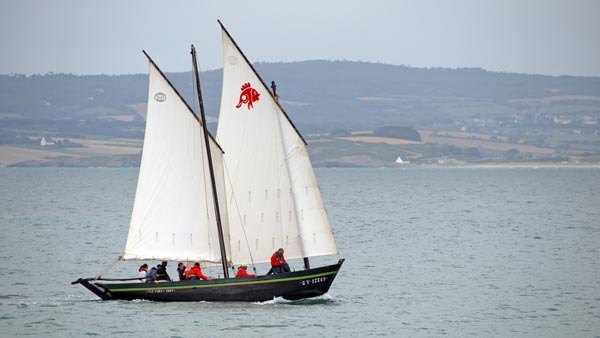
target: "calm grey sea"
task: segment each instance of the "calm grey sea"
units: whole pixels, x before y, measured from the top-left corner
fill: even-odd
[[[106,337],[340,337],[393,336],[420,337],[600,337],[600,169],[319,169],[317,174],[342,256],[347,260],[327,297],[297,302],[275,301],[258,304],[234,303],[158,303],[142,301],[101,301],[82,287],[69,284],[78,277],[95,275],[123,251],[138,169],[34,169],[0,168],[1,243],[0,250],[0,336],[69,337],[99,336]]]

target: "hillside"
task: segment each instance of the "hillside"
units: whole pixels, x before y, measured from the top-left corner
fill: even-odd
[[[425,143],[443,144],[461,149],[478,148],[481,158],[505,160],[507,151],[514,149],[519,153],[513,160],[536,160],[542,155],[558,160],[597,161],[600,157],[600,79],[594,77],[546,76],[490,72],[480,69],[427,69],[349,61],[308,61],[291,63],[259,63],[255,65],[265,81],[276,80],[282,103],[302,133],[308,137],[320,137],[334,130],[367,131],[386,126],[405,126],[414,128],[430,136],[423,140],[421,149],[411,149],[414,159],[427,157],[424,153],[438,153]],[[36,146],[41,136],[76,139],[139,139],[143,136],[145,103],[147,94],[147,75],[83,76],[63,74],[34,75],[0,75],[0,144],[29,148]],[[221,70],[204,72],[201,76],[206,109],[214,131],[220,99]],[[166,73],[179,91],[193,104],[192,74],[188,73]],[[360,142],[341,139],[331,144],[344,148],[344,142]],[[83,150],[69,147],[69,153],[77,154]],[[457,137],[469,132],[478,136]],[[387,142],[374,142],[382,148]],[[503,143],[499,148],[488,143]],[[97,152],[86,153],[96,156]]]

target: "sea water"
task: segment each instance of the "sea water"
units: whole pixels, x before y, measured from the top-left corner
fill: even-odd
[[[67,337],[276,337],[364,337],[369,336],[440,337],[600,337],[600,169],[320,169],[316,171],[341,255],[346,261],[326,297],[293,302],[278,300],[261,303],[160,303],[145,301],[102,301],[81,286],[69,284],[78,278],[94,276],[122,252],[125,241],[137,178],[138,169],[0,168],[0,225],[2,230],[0,252],[0,336]],[[171,275],[175,275],[175,266],[169,266]]]

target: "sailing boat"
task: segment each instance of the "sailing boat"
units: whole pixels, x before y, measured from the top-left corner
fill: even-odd
[[[144,52],[149,62],[149,88],[146,129],[136,195],[124,253],[113,264],[121,260],[154,260],[200,262],[204,267],[222,265],[223,278],[154,283],[141,283],[135,278],[120,279],[102,277],[111,266],[94,278],[81,278],[71,283],[82,285],[104,300],[122,299],[127,300],[141,299],[159,301],[265,301],[280,297],[291,300],[320,296],[328,291],[345,259],[340,259],[335,264],[314,268],[310,267],[309,257],[337,255],[337,248],[306,147],[305,141],[280,104],[274,88],[271,92],[220,21],[224,52],[223,82],[219,122],[216,140],[207,130],[195,51],[192,45],[193,64],[201,117],[197,116],[149,55]],[[239,279],[229,277],[229,267],[270,262],[271,254],[280,247],[285,248],[286,259],[304,259],[304,270]]]

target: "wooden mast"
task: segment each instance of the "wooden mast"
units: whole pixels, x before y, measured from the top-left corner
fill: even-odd
[[[191,49],[195,79],[201,116],[201,122],[204,133],[204,138],[206,147],[208,163],[210,174],[212,191],[218,231],[220,251],[222,260],[222,266],[224,274],[224,278],[229,278],[228,266],[222,225],[218,199],[217,188],[216,188],[214,171],[209,141],[209,133],[207,127],[199,78],[199,75],[196,58],[196,51],[194,46],[192,44]]]

